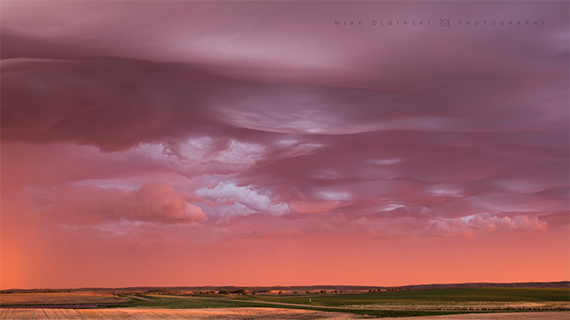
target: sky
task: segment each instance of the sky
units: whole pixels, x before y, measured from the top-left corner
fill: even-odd
[[[151,286],[402,285],[437,283],[555,281],[570,280],[569,163],[569,5],[568,1],[400,2],[353,2],[47,1],[1,1],[1,289]]]

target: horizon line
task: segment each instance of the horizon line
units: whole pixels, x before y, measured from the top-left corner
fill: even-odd
[[[427,283],[419,284],[397,285],[392,286],[386,285],[352,285],[330,284],[326,285],[322,284],[306,285],[266,285],[262,286],[258,285],[198,285],[192,286],[184,285],[162,286],[151,285],[147,286],[143,285],[135,286],[109,287],[95,287],[91,286],[81,287],[47,287],[25,288],[16,288],[0,289],[0,294],[4,291],[19,290],[74,290],[97,289],[110,289],[145,288],[281,288],[304,287],[350,287],[373,288],[395,288],[410,287],[433,286],[469,285],[505,285],[528,284],[543,284],[568,283],[570,286],[570,280],[561,280],[559,281],[530,281],[508,282],[468,282],[446,283]]]

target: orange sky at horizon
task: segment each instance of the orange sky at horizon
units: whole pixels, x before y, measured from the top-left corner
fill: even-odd
[[[12,245],[2,240],[2,258],[1,289],[109,287],[226,286],[358,285],[375,286],[399,286],[425,284],[486,282],[490,283],[567,281],[570,277],[570,255],[561,253],[570,251],[570,245],[564,241],[568,236],[564,230],[550,233],[535,233],[521,232],[517,234],[493,233],[476,233],[471,237],[458,236],[369,240],[365,237],[337,238],[327,235],[265,238],[262,242],[254,238],[231,238],[186,245],[178,239],[159,241],[152,243],[137,243],[138,239],[117,245],[91,240],[76,233],[49,234],[40,224],[31,225],[25,216],[19,221],[6,221],[10,226],[19,225],[23,228],[2,229],[2,237],[15,240]]]

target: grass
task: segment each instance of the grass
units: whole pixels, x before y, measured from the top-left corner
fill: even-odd
[[[361,294],[330,294],[298,295],[249,295],[245,296],[237,295],[209,295],[205,296],[193,295],[176,296],[162,295],[144,295],[137,298],[127,296],[119,298],[111,296],[105,297],[119,300],[128,298],[128,302],[115,305],[109,305],[99,300],[100,307],[107,308],[125,307],[145,309],[184,309],[207,308],[231,308],[252,307],[277,308],[349,313],[365,317],[393,317],[456,314],[472,312],[461,308],[439,308],[438,304],[443,305],[465,305],[471,303],[489,303],[530,302],[550,302],[565,305],[570,301],[570,289],[503,288],[462,288],[460,289],[437,289],[431,290],[380,292]],[[496,312],[501,311],[488,309],[482,312]],[[428,308],[416,306],[429,306]],[[79,295],[76,297],[87,298]]]
[[[415,316],[438,315],[464,313],[466,312],[425,311],[405,310],[357,310],[341,308],[337,308],[333,309],[324,307],[305,305],[298,306],[286,305],[277,305],[269,303],[261,303],[245,300],[231,300],[226,296],[211,296],[207,297],[199,296],[157,296],[147,295],[142,297],[149,300],[131,299],[129,303],[117,307],[151,308],[180,309],[205,308],[232,308],[247,307],[295,309],[330,312],[340,312],[372,317],[392,317]]]
[[[250,307],[256,307],[260,305],[257,303],[245,301],[236,301],[228,300],[226,296],[210,296],[206,297],[200,296],[180,296],[148,295],[139,296],[147,300],[133,298],[126,304],[119,307],[155,308],[176,309],[199,308],[227,308]]]
[[[444,289],[413,291],[404,291],[384,292],[361,294],[348,294],[340,295],[332,294],[322,295],[266,296],[243,296],[239,299],[273,302],[280,302],[321,306],[340,306],[364,304],[398,303],[407,304],[420,303],[418,304],[452,302],[500,302],[515,301],[519,302],[562,301],[570,301],[570,289],[548,289],[526,288],[460,288],[456,289]]]
[[[456,314],[470,312],[465,310],[411,310],[404,305],[431,304],[461,302],[513,302],[570,301],[570,289],[503,288],[465,288],[463,289],[447,289],[412,291],[404,291],[339,295],[335,294],[317,295],[269,295],[243,296],[235,295],[230,297],[225,295],[201,296],[169,296],[155,295],[141,296],[148,300],[132,299],[124,306],[142,308],[166,308],[175,309],[198,308],[223,308],[256,307],[278,308],[350,313],[362,316],[379,317],[393,317]],[[367,309],[365,305],[390,304],[402,304],[402,310],[389,310]],[[350,308],[351,305],[364,305],[363,308],[357,309]],[[283,305],[274,303],[287,303],[296,305]]]

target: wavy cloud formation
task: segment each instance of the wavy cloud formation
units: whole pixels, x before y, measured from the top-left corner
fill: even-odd
[[[337,271],[326,274],[342,283],[366,283],[389,271],[407,282],[456,281],[450,275],[464,271],[458,281],[471,281],[478,262],[460,255],[464,252],[491,252],[500,266],[530,265],[539,279],[550,273],[565,278],[569,263],[547,263],[559,269],[547,271],[517,248],[525,248],[550,260],[568,258],[569,201],[569,54],[567,2],[217,2],[4,1],[1,5],[1,57],[2,229],[3,278],[27,281],[29,274],[16,275],[25,266],[43,265],[39,247],[57,274],[57,259],[74,266],[72,253],[90,247],[95,261],[123,261],[128,267],[117,279],[132,279],[130,272],[153,256],[154,266],[141,272],[163,279],[184,273],[202,259],[213,269],[243,259],[253,261],[251,270],[239,269],[254,278],[273,270],[282,275],[305,275],[308,269],[319,270],[323,261]],[[458,20],[546,21],[536,25],[457,25]],[[405,278],[410,274],[429,274],[408,268],[417,265],[430,266],[448,278]],[[427,254],[433,250],[466,263],[436,265]],[[337,259],[339,249],[367,271],[346,273],[357,268]],[[430,20],[430,26],[387,25],[387,21]],[[514,271],[498,268],[494,277],[481,279],[502,281]],[[337,25],[335,21],[363,20],[363,26]],[[440,17],[452,20],[450,28],[439,26]],[[394,270],[379,258],[390,256]],[[161,277],[149,270],[172,270]],[[89,258],[82,258],[84,270],[90,270]],[[312,261],[308,268],[295,261]]]

